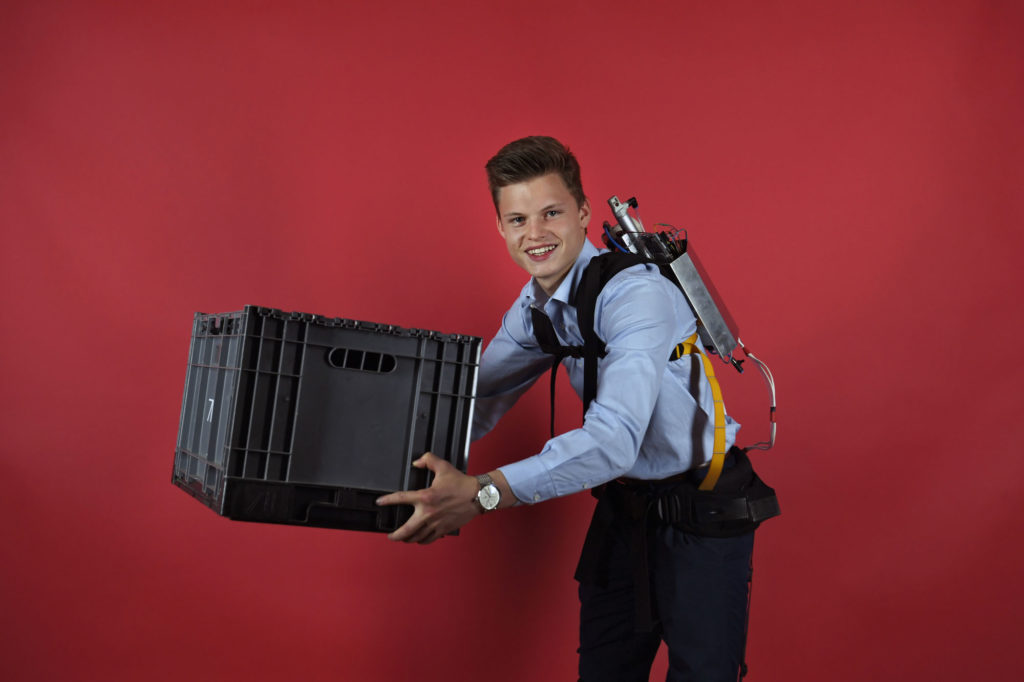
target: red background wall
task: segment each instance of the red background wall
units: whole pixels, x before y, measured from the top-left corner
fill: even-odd
[[[1024,12],[1018,2],[619,2],[417,3],[4,2],[0,9],[0,203],[2,296],[0,652],[5,679],[20,680],[459,680],[486,668],[493,680],[574,679],[576,604],[572,572],[592,500],[582,495],[475,521],[460,537],[424,547],[393,546],[381,535],[228,522],[169,484],[193,311],[221,312],[251,304],[488,336],[523,281],[496,234],[481,165],[501,144],[527,133],[558,135],[577,151],[599,219],[607,219],[606,197],[638,195],[644,220],[685,226],[754,349],[770,363],[779,382],[779,448],[756,459],[763,476],[780,491],[784,514],[759,533],[749,658],[755,680],[990,679],[1015,673],[1024,551],[1019,547],[1023,372],[1019,360],[1024,157]],[[471,452],[470,471],[482,471],[534,452],[544,440],[547,405],[541,388]],[[745,443],[764,437],[763,385],[752,372],[726,378],[731,411],[746,423]],[[579,419],[575,400],[562,388],[563,427]]]

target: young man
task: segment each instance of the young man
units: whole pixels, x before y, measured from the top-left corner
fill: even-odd
[[[488,511],[598,488],[598,503],[577,573],[581,603],[580,680],[645,680],[661,640],[669,646],[669,680],[736,681],[743,669],[753,531],[729,539],[697,536],[659,519],[652,502],[686,477],[698,477],[712,457],[714,435],[713,398],[699,361],[688,356],[670,361],[673,348],[696,332],[696,321],[680,290],[652,266],[640,264],[621,271],[608,282],[597,299],[593,325],[608,351],[599,364],[597,395],[588,408],[583,426],[550,439],[540,452],[474,479],[428,452],[414,464],[436,474],[430,489],[384,495],[380,504],[413,504],[413,516],[389,537],[404,542],[430,543]],[[507,144],[485,166],[497,214],[497,227],[513,260],[531,276],[482,357],[473,438],[482,437],[552,363],[535,338],[534,322],[546,316],[563,346],[583,344],[572,293],[589,261],[600,252],[586,238],[592,208],[583,191],[578,162],[567,148],[550,137],[529,137]],[[583,359],[564,359],[575,392],[583,394]],[[732,446],[739,424],[726,420],[727,446]]]

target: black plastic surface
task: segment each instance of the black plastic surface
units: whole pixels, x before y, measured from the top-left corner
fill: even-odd
[[[411,462],[428,450],[465,472],[481,338],[247,306],[240,312],[195,315],[172,481],[218,513],[231,519],[384,532],[397,528],[408,517],[409,507],[377,508],[373,501],[384,492],[421,488],[429,484],[426,472],[411,467]]]

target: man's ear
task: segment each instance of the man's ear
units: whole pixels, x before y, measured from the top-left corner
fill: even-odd
[[[580,221],[583,227],[586,228],[589,222],[591,215],[591,208],[588,198],[584,198],[584,202],[580,205],[579,210]]]
[[[505,233],[500,216],[496,218],[496,225],[499,233],[504,239]]]

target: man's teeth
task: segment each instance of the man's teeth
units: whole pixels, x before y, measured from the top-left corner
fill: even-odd
[[[527,253],[534,256],[541,255],[551,251],[556,247],[553,245],[547,246],[527,250]]]

